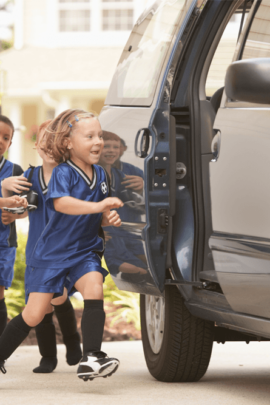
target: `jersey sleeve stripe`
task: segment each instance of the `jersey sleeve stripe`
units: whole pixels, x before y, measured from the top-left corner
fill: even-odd
[[[0,170],[1,170],[5,163],[6,159],[3,157],[0,163]]]

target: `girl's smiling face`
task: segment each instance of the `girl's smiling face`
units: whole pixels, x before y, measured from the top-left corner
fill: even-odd
[[[75,163],[78,162],[89,165],[97,164],[99,162],[100,156],[104,146],[102,131],[100,124],[98,120],[94,118],[87,118],[83,119],[80,119],[74,126],[69,142],[68,148],[70,152],[70,157]]]

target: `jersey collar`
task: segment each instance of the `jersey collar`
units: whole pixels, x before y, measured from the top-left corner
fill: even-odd
[[[41,165],[39,172],[39,180],[42,191],[42,192],[44,195],[47,194],[48,188],[45,182],[44,177],[43,171],[43,167]]]
[[[0,171],[1,171],[6,161],[6,160],[3,155],[2,158],[0,161]]]
[[[83,178],[91,190],[93,190],[96,185],[97,180],[97,176],[96,171],[94,165],[92,165],[93,175],[93,177],[92,182],[89,178],[85,172],[80,168],[72,161],[71,160],[67,160],[66,163],[71,166],[74,170],[76,170],[79,175]]]

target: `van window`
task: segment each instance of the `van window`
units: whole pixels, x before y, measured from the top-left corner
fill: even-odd
[[[240,31],[242,15],[243,11],[240,9],[233,14],[224,31],[211,63],[208,73],[205,88],[206,96],[211,97],[216,91],[224,86],[225,79],[226,73],[228,67],[232,62],[238,39]],[[248,14],[249,10],[246,10],[246,13],[244,17],[243,26]]]
[[[251,26],[244,48],[243,52],[242,59],[263,58],[270,58],[270,0],[262,0],[261,4],[258,9]]]
[[[144,12],[136,23],[122,54],[110,87],[105,103],[113,105],[133,105],[150,106],[153,100],[154,94],[163,64],[171,42],[177,27],[185,16],[187,7],[192,3],[192,0],[158,0],[149,8]]]

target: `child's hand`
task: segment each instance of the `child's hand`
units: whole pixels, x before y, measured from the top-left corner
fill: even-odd
[[[14,214],[4,211],[2,211],[1,220],[4,225],[8,225],[13,222],[15,221],[15,217]]]
[[[120,227],[121,225],[121,220],[119,214],[118,215],[117,211],[109,211],[109,210],[103,213],[101,226],[105,227],[107,226],[111,226]]]
[[[23,191],[28,191],[32,184],[28,182],[28,179],[22,176],[15,176],[7,178],[3,180],[2,181],[2,187],[7,190],[10,191],[12,191],[16,193],[20,193]]]
[[[136,191],[140,191],[143,190],[144,183],[143,179],[139,176],[131,175],[126,175],[121,183],[122,184],[126,187],[124,188],[131,188]]]
[[[124,205],[122,201],[119,199],[115,197],[109,197],[100,202],[101,206],[101,211],[99,212],[104,212],[109,211],[112,209],[116,209],[121,207]]]
[[[4,198],[0,199],[0,203],[2,207],[12,208],[21,207],[26,208],[28,204],[26,199],[18,196],[11,196],[13,197]]]

